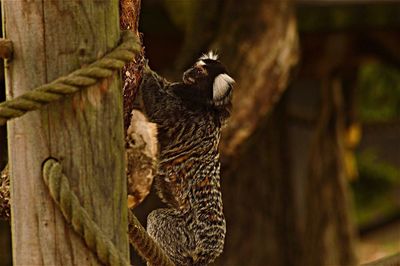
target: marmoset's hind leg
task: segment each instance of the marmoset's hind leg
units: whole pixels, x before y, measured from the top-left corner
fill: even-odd
[[[188,266],[193,264],[192,254],[195,249],[195,245],[193,237],[193,232],[190,232],[184,219],[183,215],[172,209],[157,209],[150,213],[147,219],[147,232],[153,237],[174,263],[178,266]]]

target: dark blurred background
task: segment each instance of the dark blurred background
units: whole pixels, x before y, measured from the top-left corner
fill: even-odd
[[[400,2],[392,0],[253,0],[249,1],[181,0],[144,0],[141,5],[140,30],[143,34],[146,54],[152,67],[170,79],[179,79],[183,69],[195,61],[196,57],[212,48],[220,52],[221,58],[237,81],[234,104],[233,125],[226,129],[226,137],[221,144],[223,165],[222,182],[225,212],[227,221],[227,235],[225,251],[214,265],[351,265],[368,262],[400,251]],[[11,265],[9,223],[0,221],[0,265]],[[149,197],[135,211],[145,225],[147,213],[161,204],[154,195]],[[0,169],[7,163],[6,128],[0,126]],[[5,100],[4,75],[0,72],[2,83],[0,101]],[[236,137],[242,124],[245,138]]]

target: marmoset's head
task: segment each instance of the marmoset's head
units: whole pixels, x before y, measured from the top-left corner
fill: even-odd
[[[183,77],[183,82],[190,87],[191,90],[197,90],[191,92],[193,97],[199,97],[203,99],[195,99],[198,101],[205,101],[205,103],[220,107],[230,104],[232,93],[234,80],[227,74],[227,71],[223,64],[218,59],[218,55],[212,52],[210,52],[200,57],[196,63],[191,68],[184,72]]]

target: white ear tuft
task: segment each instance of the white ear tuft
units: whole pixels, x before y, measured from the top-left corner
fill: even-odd
[[[201,60],[209,59],[214,60],[218,60],[218,54],[216,52],[210,51],[206,54],[204,54],[198,59]]]
[[[216,101],[220,100],[221,99],[226,96],[227,93],[232,84],[235,82],[230,76],[224,73],[225,74],[220,74],[214,79],[213,86],[213,100]]]

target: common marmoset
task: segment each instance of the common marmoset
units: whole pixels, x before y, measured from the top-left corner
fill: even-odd
[[[145,113],[150,121],[156,124],[158,131],[159,153],[158,172],[154,180],[157,192],[162,201],[167,204],[168,208],[155,210],[148,215],[147,228],[148,233],[160,244],[176,265],[206,265],[214,261],[222,252],[225,238],[226,228],[222,202],[220,183],[220,166],[218,146],[221,134],[221,129],[230,114],[232,93],[234,80],[228,75],[226,69],[215,54],[211,52],[201,57],[190,69],[183,73],[183,82],[175,83],[169,83],[149,73],[145,73],[141,87],[142,99]]]

